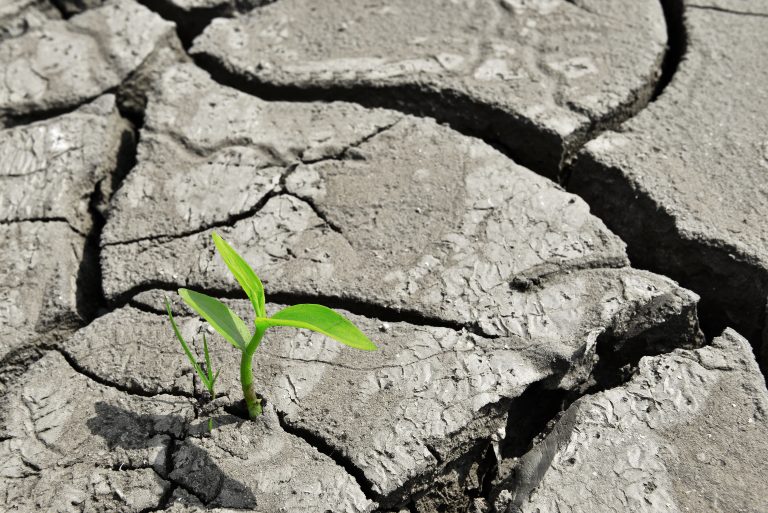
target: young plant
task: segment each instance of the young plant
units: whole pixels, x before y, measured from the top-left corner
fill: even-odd
[[[208,391],[211,397],[211,401],[215,400],[215,383],[219,375],[219,370],[214,375],[208,348],[206,336],[203,333],[203,341],[205,364],[205,373],[201,368],[192,352],[182,336],[176,324],[172,314],[171,307],[166,297],[165,302],[166,308],[176,337],[179,341],[189,361],[199,377],[201,381]],[[208,424],[209,431],[212,431],[212,419],[209,419]]]
[[[252,361],[254,353],[261,343],[265,333],[270,327],[285,326],[315,331],[353,348],[370,351],[378,349],[353,323],[330,308],[316,304],[302,304],[286,307],[270,317],[266,316],[264,288],[259,278],[243,259],[227,242],[214,232],[212,236],[217,250],[225,263],[250,300],[254,311],[254,333],[250,332],[245,322],[226,305],[208,295],[182,288],[177,291],[186,303],[209,323],[229,343],[242,352],[240,367],[240,380],[249,416],[252,420],[262,413],[262,399],[256,392],[253,382]],[[212,387],[218,373],[212,378],[211,371],[204,380],[198,365],[196,370],[205,384],[206,380]],[[188,357],[194,360],[186,345],[182,342]],[[169,309],[169,314],[176,333],[180,337]],[[210,369],[206,348],[206,367]]]

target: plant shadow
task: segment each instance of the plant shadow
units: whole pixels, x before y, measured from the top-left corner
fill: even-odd
[[[92,434],[102,437],[111,451],[119,450],[132,451],[168,447],[169,451],[158,452],[166,460],[154,462],[153,466],[163,478],[180,487],[191,495],[191,500],[183,494],[173,498],[175,502],[192,506],[201,506],[193,501],[197,499],[205,506],[239,509],[253,509],[256,505],[256,498],[247,486],[229,477],[199,443],[191,443],[193,439],[207,434],[207,419],[190,425],[188,419],[176,414],[141,414],[104,402],[96,402],[95,407],[96,415],[85,422]],[[235,416],[226,414],[214,418],[214,429],[242,421]],[[187,434],[188,430],[195,435]]]

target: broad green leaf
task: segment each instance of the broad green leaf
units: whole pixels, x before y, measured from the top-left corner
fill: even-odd
[[[177,339],[179,340],[186,355],[191,364],[203,383],[210,392],[213,384],[200,367],[196,359],[183,338],[177,326],[173,317],[171,307],[166,297],[165,302],[168,315],[172,325],[173,330]],[[207,363],[209,359],[206,350],[206,355]]]
[[[207,295],[183,288],[178,291],[183,300],[200,315],[218,332],[229,342],[238,349],[244,350],[251,336],[244,322],[233,312],[225,305],[219,301]]]
[[[214,231],[212,235],[215,244],[223,260],[251,301],[257,317],[265,317],[265,298],[263,285],[258,277],[252,269],[238,253],[222,238]]]
[[[286,326],[307,329],[320,333],[353,348],[372,351],[378,349],[353,323],[333,310],[324,306],[315,304],[299,304],[301,305],[290,306],[278,312],[268,319],[258,319],[271,326]]]

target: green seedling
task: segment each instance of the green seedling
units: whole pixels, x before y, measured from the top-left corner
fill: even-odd
[[[225,263],[250,300],[254,311],[254,333],[251,333],[245,322],[226,305],[208,295],[182,288],[177,291],[185,303],[202,317],[229,343],[242,352],[240,367],[240,378],[246,406],[251,420],[262,414],[262,398],[256,392],[253,381],[252,362],[254,353],[261,343],[267,329],[278,326],[284,326],[312,330],[353,348],[370,351],[378,349],[352,322],[330,308],[316,304],[300,304],[284,308],[270,317],[266,316],[264,288],[261,281],[252,269],[230,245],[214,232],[212,236],[217,250]],[[204,340],[207,374],[202,373],[187,345],[182,339],[168,306],[168,311],[174,330],[196,371],[213,396],[213,387],[218,373],[212,374],[207,348]]]
[[[172,326],[173,330],[191,364],[201,381],[208,391],[211,397],[211,401],[215,400],[215,383],[219,375],[219,370],[214,375],[211,361],[205,334],[203,334],[203,343],[205,363],[205,372],[203,371],[189,347],[183,338],[173,317],[171,307],[166,297],[165,302],[166,307]],[[212,431],[212,419],[209,419],[208,424],[209,431]]]

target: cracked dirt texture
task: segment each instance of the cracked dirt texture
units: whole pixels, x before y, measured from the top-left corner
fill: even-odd
[[[193,417],[193,409],[189,400],[168,396],[149,398],[132,396],[93,382],[70,367],[60,354],[51,352],[33,364],[27,372],[0,401],[2,415],[0,451],[0,496],[7,511],[137,511],[159,506],[161,497],[171,487],[166,475],[166,453],[173,437],[180,437]]]
[[[493,436],[505,424],[505,404],[536,382],[547,382],[551,388],[574,389],[584,382],[595,364],[598,345],[647,344],[640,352],[658,350],[658,341],[643,336],[657,330],[677,339],[671,345],[698,345],[694,295],[666,280],[640,271],[615,270],[607,271],[584,271],[581,276],[566,276],[537,290],[521,293],[513,305],[528,332],[526,336],[512,335],[493,339],[454,329],[393,322],[383,325],[379,320],[348,314],[365,332],[371,334],[379,345],[379,351],[364,355],[319,336],[293,330],[274,330],[260,351],[254,373],[260,391],[283,416],[286,424],[323,440],[361,472],[377,501],[386,506],[396,506],[415,493],[428,491],[429,479],[473,445]],[[86,373],[124,389],[153,394],[190,390],[191,382],[188,366],[172,351],[164,315],[125,307],[99,319],[67,341],[63,349]],[[199,347],[205,326],[199,319],[179,317],[180,331]],[[218,394],[237,400],[241,392],[235,371],[221,375]],[[213,367],[236,370],[239,356],[235,351],[221,351]],[[161,294],[144,294],[143,307],[162,309]],[[653,320],[637,313],[650,303],[662,314]],[[126,350],[111,348],[111,341],[121,333]],[[245,314],[250,303],[238,300],[232,307]],[[209,335],[213,348],[227,343],[215,334]]]
[[[159,44],[175,36],[174,25],[131,0],[112,2],[66,20],[51,21],[29,30],[19,37],[6,39],[0,42],[0,62],[4,62],[0,92],[0,123],[13,123],[13,119],[42,112],[59,111],[74,107],[92,98],[115,89],[139,67],[153,52]],[[133,30],[137,26],[141,26],[143,30]]]
[[[45,336],[54,336],[58,330],[76,327],[80,319],[78,304],[76,280],[86,240],[62,221],[40,222],[24,222],[0,224],[0,239],[3,249],[0,259],[0,364],[5,365],[7,360],[12,360],[15,353],[22,351],[29,345]],[[50,258],[52,252],[57,258]]]
[[[93,227],[93,208],[104,208],[119,170],[121,153],[133,149],[133,131],[116,110],[114,95],[105,95],[68,114],[26,125],[0,131],[0,182],[3,192],[0,198],[0,238],[4,247],[0,261],[0,367],[14,366],[16,360],[23,361],[34,356],[33,347],[59,339],[85,321],[93,308],[93,275],[83,268],[86,258],[86,236]]]
[[[214,253],[208,226],[216,226],[256,268],[272,293],[319,295],[374,303],[456,323],[477,325],[485,335],[525,334],[508,305],[515,293],[509,282],[525,283],[561,271],[626,265],[624,245],[591,215],[583,202],[513,162],[486,145],[429,121],[380,110],[368,111],[341,102],[328,105],[265,102],[215,83],[192,64],[167,71],[162,82],[174,84],[157,95],[150,93],[146,122],[138,152],[138,165],[117,194],[104,229],[102,259],[105,295],[114,299],[161,283],[235,292],[239,288]],[[234,193],[199,198],[178,199],[209,169],[229,169],[244,182],[228,185]],[[202,155],[193,171],[179,181],[172,178],[185,169],[177,164],[185,152]],[[157,206],[147,209],[141,199],[151,196]],[[218,114],[225,106],[230,114],[224,119]],[[137,241],[141,232],[152,238]],[[275,165],[283,166],[281,181]]]
[[[0,40],[21,35],[31,28],[37,27],[42,25],[51,19],[57,19],[62,17],[52,4],[45,0],[5,0],[0,7]]]
[[[722,106],[740,72],[764,73],[755,48],[761,37],[735,39],[762,28],[766,7],[756,0],[687,1],[684,19],[674,20],[674,2],[586,0],[487,0],[325,3],[218,0],[117,1],[113,0],[13,0],[0,6],[0,63],[7,63],[0,108],[0,297],[0,508],[12,511],[295,511],[404,512],[601,511],[761,511],[768,394],[747,343],[731,329],[709,344],[699,331],[698,295],[664,276],[630,267],[629,260],[666,271],[637,257],[654,250],[672,264],[700,261],[689,284],[705,294],[703,324],[709,328],[734,323],[756,344],[765,310],[759,234],[748,227],[761,216],[759,168],[751,167],[757,132],[739,130],[766,110],[759,88],[738,84],[743,95]],[[209,235],[215,229],[239,250],[265,281],[269,312],[300,302],[326,303],[347,315],[381,347],[363,354],[308,331],[271,329],[253,364],[257,390],[266,397],[265,414],[255,421],[243,421],[237,353],[179,301],[174,289],[184,285],[219,297],[250,322],[249,304],[215,252]],[[758,250],[693,260],[691,250],[640,194],[630,194],[599,176],[611,165],[622,180],[638,161],[650,163],[638,173],[660,188],[671,179],[669,214],[742,237],[712,194],[694,206],[688,183],[663,165],[674,158],[701,167],[703,185],[724,162],[749,192],[744,243]],[[212,403],[173,338],[162,301],[169,295],[182,332],[202,360],[202,334],[207,334],[221,379]],[[585,201],[540,175],[569,180],[607,222],[597,219]],[[636,137],[668,157],[657,161],[631,149]],[[676,49],[665,31],[688,30],[687,47]],[[648,239],[624,228],[631,217],[641,220]],[[714,307],[711,298],[726,279],[733,284]],[[581,145],[594,137],[573,166],[568,161]],[[738,192],[720,198],[738,211]],[[597,137],[638,112],[621,130]],[[483,140],[463,135],[425,113]]]
[[[282,430],[274,413],[268,413],[262,423],[251,423],[230,415],[217,419],[218,428],[211,437],[199,438],[206,432],[205,421],[196,420],[192,400],[170,395],[136,396],[95,382],[73,369],[55,350],[34,363],[12,391],[0,400],[3,421],[0,425],[0,477],[0,497],[8,511],[137,511],[164,507],[165,497],[176,486],[193,489],[193,494],[212,507],[252,508],[258,505],[264,511],[320,511],[341,506],[343,511],[368,511],[371,506],[353,480],[329,458],[321,454],[301,439]],[[285,486],[299,471],[305,473],[300,479],[311,484],[304,489],[295,486],[296,495],[285,493]]]
[[[682,350],[641,360],[638,373],[626,385],[577,400],[565,413],[551,432],[531,451],[522,457],[510,480],[516,484],[513,494],[501,484],[496,509],[516,513],[550,511],[574,513],[627,511],[660,512],[710,511],[715,512],[752,512],[768,510],[768,496],[764,493],[762,475],[768,455],[765,439],[768,435],[768,394],[749,343],[733,330],[727,330],[709,346],[694,350]]]
[[[649,98],[663,58],[666,41],[665,22],[659,2],[651,0],[535,0],[448,0],[376,2],[337,0],[319,7],[309,0],[282,0],[230,20],[214,20],[195,42],[191,53],[205,65],[230,75],[233,81],[252,84],[255,92],[289,90],[301,95],[353,99],[364,103],[411,108],[493,139],[510,150],[519,162],[554,177],[569,149],[583,141],[586,133],[618,116],[630,114]]]
[[[113,95],[106,95],[68,114],[31,124],[0,131],[0,184],[5,192],[0,198],[0,223],[52,219],[65,221],[76,231],[84,235],[92,228],[91,195],[98,183],[102,197],[108,199],[111,192],[114,172],[118,167],[118,161],[122,147],[132,145],[133,133],[129,124],[119,115]]]
[[[768,72],[760,49],[768,45],[768,18],[693,7],[700,2],[686,2],[684,21],[688,36],[686,56],[663,96],[615,132],[609,132],[588,143],[575,164],[568,188],[585,198],[600,217],[629,244],[632,263],[669,275],[702,295],[703,321],[710,332],[733,325],[759,349],[768,295],[768,230],[764,219],[768,208],[768,189],[765,178],[768,168],[768,143],[764,137],[768,129],[768,90],[760,85],[768,81]],[[701,2],[741,10],[765,10],[764,1]]]

